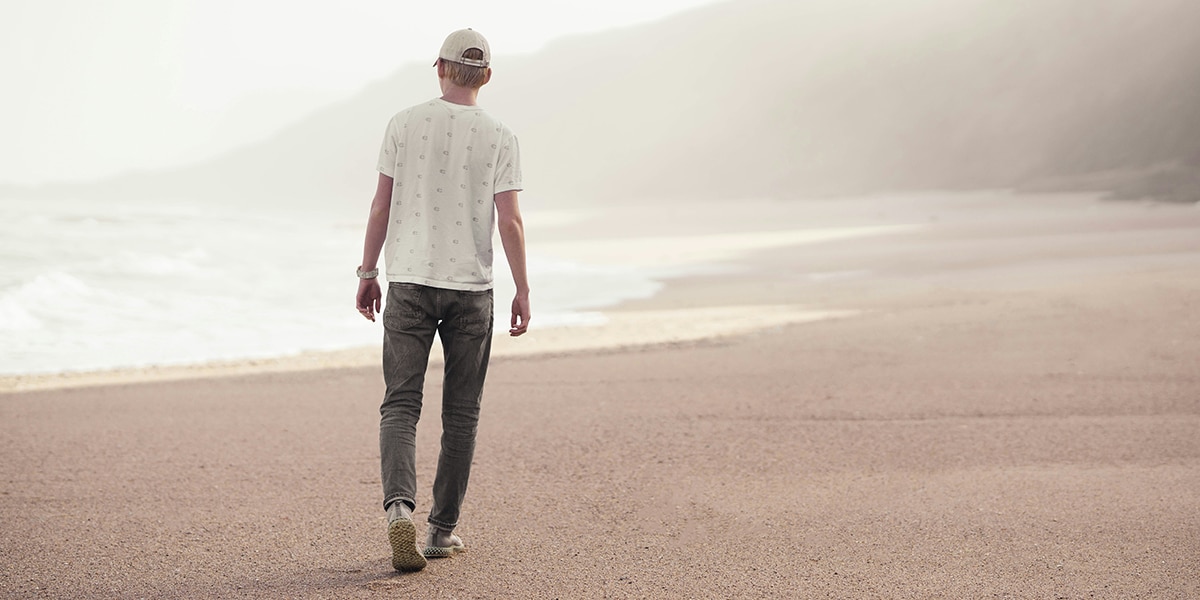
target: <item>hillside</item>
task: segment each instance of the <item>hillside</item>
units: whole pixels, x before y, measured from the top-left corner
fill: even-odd
[[[1200,21],[1200,4],[1189,0],[911,0],[903,3],[886,0],[742,0],[704,8],[648,25],[565,39],[533,55],[498,58],[495,81],[484,90],[480,101],[516,129],[522,141],[528,199],[541,205],[689,197],[790,197],[898,189],[1007,187],[1102,188],[1134,196],[1149,192],[1168,199],[1194,200],[1200,185],[1200,47],[1193,25]],[[373,190],[375,153],[384,127],[392,112],[438,94],[432,68],[409,67],[302,121],[269,140],[189,168],[128,175],[86,186],[48,186],[40,193],[157,198],[185,197],[213,201],[361,205]]]

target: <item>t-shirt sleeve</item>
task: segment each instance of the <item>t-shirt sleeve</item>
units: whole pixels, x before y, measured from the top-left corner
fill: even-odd
[[[519,191],[523,189],[518,138],[506,129],[501,139],[501,147],[498,154],[498,160],[493,189],[495,193],[515,190]]]
[[[378,159],[377,170],[383,174],[394,178],[397,162],[397,158],[401,147],[400,134],[400,115],[396,115],[390,121],[385,132],[381,146]]]

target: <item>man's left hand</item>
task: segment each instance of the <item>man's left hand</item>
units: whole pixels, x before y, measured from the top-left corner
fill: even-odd
[[[369,279],[360,279],[356,299],[356,306],[358,311],[367,319],[373,322],[375,321],[375,313],[380,312],[381,306],[381,289],[376,277]]]

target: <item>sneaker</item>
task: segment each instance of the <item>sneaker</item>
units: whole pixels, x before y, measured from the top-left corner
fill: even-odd
[[[427,539],[423,554],[425,558],[443,558],[452,556],[455,554],[465,552],[466,549],[461,539],[447,530],[442,529],[436,526],[430,525],[428,529]]]
[[[411,511],[403,501],[395,501],[388,509],[388,537],[392,551],[392,565],[398,571],[419,571],[427,565],[427,560],[416,544],[416,537],[415,528],[411,516]]]

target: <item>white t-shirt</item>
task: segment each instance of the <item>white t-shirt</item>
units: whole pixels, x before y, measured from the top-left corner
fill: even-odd
[[[466,106],[435,99],[398,112],[389,123],[379,156],[378,171],[393,178],[392,203],[384,254],[388,281],[408,282],[449,289],[484,290],[492,288],[492,235],[495,225],[494,194],[522,188],[518,141],[509,129],[478,106]]]

